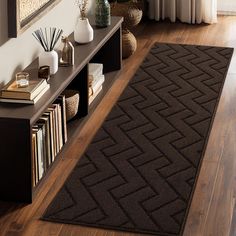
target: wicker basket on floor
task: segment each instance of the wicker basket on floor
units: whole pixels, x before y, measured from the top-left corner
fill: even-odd
[[[143,13],[141,9],[139,8],[137,3],[130,2],[126,2],[120,3],[114,2],[116,3],[112,3],[111,8],[111,14],[114,16],[123,16],[124,18],[123,24],[122,25],[123,29],[130,29],[137,25],[138,25],[142,18]]]
[[[77,114],[79,105],[79,95],[78,91],[74,90],[68,90],[70,89],[66,90],[62,93],[65,95],[66,107],[66,120],[68,121],[70,120]]]
[[[137,42],[135,36],[129,31],[127,30],[122,32],[122,56],[123,58],[127,58],[133,54],[136,50],[137,46]]]
[[[138,25],[141,20],[143,13],[141,6],[142,1],[140,1],[134,2],[130,1],[128,2],[115,2],[111,4],[111,14],[115,16],[121,16],[125,19],[124,20],[122,24],[122,58],[126,58],[132,55],[136,50],[137,46],[137,42],[135,36],[128,30],[130,30],[137,25]]]

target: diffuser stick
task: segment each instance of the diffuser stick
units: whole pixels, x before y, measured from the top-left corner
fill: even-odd
[[[61,36],[63,32],[63,30],[62,29],[58,29],[54,27],[50,27],[49,29],[45,27],[43,31],[41,27],[40,29],[34,31],[32,34],[34,37],[41,45],[45,51],[52,51],[54,48],[56,44]]]

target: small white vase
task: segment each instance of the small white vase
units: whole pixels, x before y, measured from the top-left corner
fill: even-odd
[[[78,17],[77,20],[75,27],[74,34],[74,40],[78,43],[82,44],[91,42],[93,40],[94,34],[93,29],[90,24],[88,18],[83,18]]]
[[[42,51],[44,52],[40,53],[39,58],[39,67],[46,65],[48,65],[50,68],[50,73],[51,75],[56,73],[58,70],[58,55],[56,51],[52,50],[53,51]]]

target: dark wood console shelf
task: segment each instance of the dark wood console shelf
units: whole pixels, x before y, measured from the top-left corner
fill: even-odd
[[[90,43],[82,45],[74,44],[75,48],[75,63],[73,67],[60,67],[57,73],[49,79],[50,88],[38,102],[34,105],[12,104],[0,103],[0,188],[0,200],[23,202],[32,202],[35,190],[41,185],[33,187],[32,182],[32,131],[32,127],[43,113],[67,87],[77,89],[80,94],[80,101],[78,114],[73,124],[68,126],[69,130],[69,139],[73,134],[74,127],[82,126],[86,121],[85,115],[94,113],[97,106],[116,78],[117,74],[121,68],[122,57],[121,42],[121,26],[123,19],[120,17],[112,17],[111,26],[104,28],[98,28],[94,27],[94,40]],[[89,108],[88,101],[88,63],[91,62],[103,63],[105,79],[103,90]],[[38,64],[37,58],[24,70],[29,72],[31,77],[37,76]],[[93,19],[90,21],[93,26]],[[73,35],[70,35],[71,39],[73,39]],[[47,172],[43,179],[47,176]],[[60,153],[57,157],[60,158]]]

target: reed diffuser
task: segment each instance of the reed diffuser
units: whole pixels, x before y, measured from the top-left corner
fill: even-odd
[[[63,30],[62,29],[58,29],[54,27],[49,27],[51,28],[45,28],[43,29],[41,28],[33,32],[32,34],[36,40],[37,40],[44,50],[39,56],[39,67],[44,66],[46,65],[50,67],[50,74],[54,74],[57,72],[58,68],[58,55],[56,51],[54,49],[56,44],[60,38],[63,32]]]

